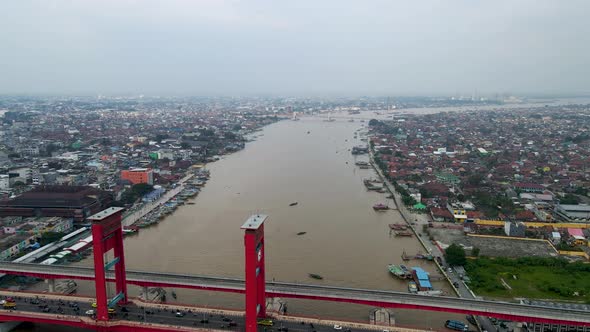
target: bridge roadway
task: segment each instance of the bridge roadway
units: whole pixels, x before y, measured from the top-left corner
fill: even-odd
[[[268,297],[295,298],[360,304],[372,306],[449,312],[488,316],[506,320],[558,324],[590,326],[590,312],[581,310],[561,308],[549,308],[532,305],[449,297],[429,296],[400,292],[290,283],[276,282],[267,282],[267,288],[266,293]],[[244,293],[244,283],[243,279],[140,271],[127,270],[127,283],[147,287],[169,287]],[[23,275],[47,279],[57,279],[62,278],[89,280],[94,280],[94,268],[57,265],[48,265],[2,262],[0,266],[0,273]],[[110,270],[107,279],[114,280],[114,273]]]

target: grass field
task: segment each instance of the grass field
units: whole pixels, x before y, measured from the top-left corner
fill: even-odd
[[[468,275],[471,280],[470,286],[477,295],[489,297],[507,298],[522,297],[533,299],[551,299],[575,301],[590,303],[590,264],[576,263],[569,263],[561,259],[549,258],[529,258],[513,259],[499,258],[495,259],[485,258],[480,258],[469,262],[466,267]]]

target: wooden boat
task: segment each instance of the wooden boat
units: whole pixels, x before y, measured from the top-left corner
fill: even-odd
[[[292,202],[294,203],[290,203],[289,206],[294,206],[298,205],[298,202]]]
[[[310,273],[309,276],[310,277],[314,279],[322,280],[324,278],[321,275],[315,274]]]
[[[304,232],[298,232],[297,235],[303,235],[307,233],[308,232],[302,231]]]

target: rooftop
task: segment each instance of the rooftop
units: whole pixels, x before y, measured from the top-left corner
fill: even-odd
[[[267,215],[257,214],[258,215],[253,215],[247,219],[245,223],[242,225],[241,229],[245,229],[254,230],[258,229],[264,222],[267,218],[268,217]]]

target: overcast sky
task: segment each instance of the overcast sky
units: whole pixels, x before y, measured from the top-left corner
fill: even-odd
[[[590,0],[498,0],[384,1],[312,0],[225,1],[219,0],[38,0],[0,1],[0,94],[20,93],[70,94],[223,95],[413,95],[477,93],[545,93],[590,94]]]

